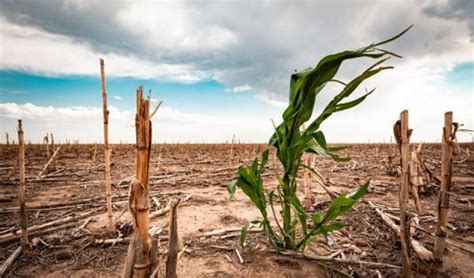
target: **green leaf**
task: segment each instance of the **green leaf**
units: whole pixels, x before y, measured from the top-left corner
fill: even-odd
[[[333,200],[322,221],[323,222],[325,223],[335,219],[340,215],[349,209],[354,204],[354,200],[350,198],[347,198],[345,193],[343,193],[337,198]]]
[[[305,150],[306,152],[315,153],[322,156],[330,156],[334,161],[341,162],[345,162],[350,161],[350,157],[342,157],[334,152],[344,149],[346,147],[330,148],[328,147],[326,141],[325,137],[322,131],[318,131],[312,134],[311,135],[311,140],[308,141],[307,146]]]
[[[322,226],[319,231],[319,232],[323,234],[327,234],[336,230],[338,230],[344,227],[344,225],[339,223],[333,223],[328,225]]]
[[[341,157],[338,155],[333,153],[329,153],[329,154],[334,161],[339,162],[347,162],[351,160],[351,158],[349,157]]]
[[[255,158],[252,164],[251,168],[254,174],[258,172],[258,160],[259,159]]]
[[[369,180],[358,188],[358,190],[350,197],[354,200],[357,200],[364,196],[366,193],[370,184],[370,178]]]
[[[306,152],[313,153],[317,154],[324,157],[329,155],[326,149],[323,148],[315,143],[311,142],[309,142],[307,147]]]
[[[411,25],[405,29],[400,33],[390,38],[378,43],[372,45],[375,47],[376,46],[382,45],[388,43],[397,39],[403,35],[411,29],[414,25],[413,24]]]
[[[333,153],[343,150],[347,149],[347,146],[341,146],[337,147],[330,147],[328,148],[331,153]]]
[[[294,195],[288,198],[297,215],[297,216],[299,219],[302,227],[303,235],[305,236],[307,233],[307,229],[306,214],[304,209],[301,203],[297,197],[298,196]]]
[[[264,172],[266,164],[268,160],[269,154],[269,149],[266,149],[262,154],[262,159],[259,173],[262,174]]]
[[[322,131],[318,131],[314,133],[313,132],[312,136],[316,141],[323,149],[327,149],[327,145],[325,137],[323,132]]]
[[[317,213],[313,213],[311,216],[313,222],[316,227],[318,225],[322,222],[322,218],[321,214],[316,212]]]
[[[361,97],[349,102],[337,104],[335,112],[337,112],[349,109],[359,104],[366,99],[367,96],[371,94],[376,90],[374,89],[372,90]]]

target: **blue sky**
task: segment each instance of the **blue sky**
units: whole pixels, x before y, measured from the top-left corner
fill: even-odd
[[[454,69],[447,74],[446,81],[449,86],[456,87],[460,89],[466,93],[468,98],[470,92],[472,97],[474,82],[474,62],[468,62],[466,63],[462,63],[455,66]]]
[[[289,77],[294,70],[313,66],[322,56],[346,49],[354,49],[394,35],[407,26],[415,24],[408,34],[386,47],[404,57],[387,61],[396,68],[383,73],[362,85],[359,92],[376,87],[376,92],[357,108],[332,116],[322,127],[330,142],[389,142],[393,125],[401,110],[410,109],[410,125],[415,129],[412,140],[435,142],[440,140],[439,131],[444,111],[454,111],[455,120],[473,130],[474,66],[473,54],[474,26],[470,1],[374,1],[362,0],[344,3],[343,9],[338,1],[257,2],[251,1],[204,2],[186,1],[160,2],[127,0],[112,2],[104,10],[100,1],[74,1],[54,0],[42,2],[4,0],[0,4],[0,124],[2,133],[16,134],[16,119],[23,117],[27,139],[38,142],[48,132],[53,132],[58,140],[79,140],[83,142],[100,142],[102,138],[101,90],[99,76],[99,58],[105,58],[111,120],[111,141],[116,142],[134,142],[133,126],[135,91],[139,84],[152,91],[152,98],[165,102],[154,121],[157,142],[226,142],[235,134],[243,142],[266,142],[272,131],[271,118],[278,123],[288,97]],[[338,78],[346,81],[362,70],[367,63],[352,63],[344,64]],[[335,88],[331,87],[317,99],[316,114],[330,98]],[[461,141],[472,141],[472,134],[458,134]]]
[[[189,83],[184,83],[127,77],[107,77],[108,105],[121,111],[131,112],[135,107],[135,91],[139,85],[143,85],[146,90],[152,89],[152,100],[156,106],[156,100],[163,101],[163,107],[171,107],[178,111],[185,111],[188,118],[196,115],[209,117],[212,125],[212,118],[241,117],[245,120],[254,118],[261,120],[263,125],[267,127],[267,135],[271,130],[271,118],[278,118],[282,108],[271,105],[258,97],[252,90],[237,93],[229,92],[225,85],[215,80],[205,80]],[[3,70],[0,74],[0,103],[14,103],[18,105],[32,104],[38,107],[74,107],[79,106],[100,108],[102,104],[102,94],[100,81],[98,77],[79,75],[63,75],[53,76],[21,71]],[[200,136],[195,138],[191,132],[186,138],[168,136],[158,137],[157,142],[224,142],[231,139],[234,134],[228,130],[222,134],[212,135],[208,138]],[[113,136],[115,142],[132,142],[133,130],[126,136]],[[251,136],[237,139],[247,142],[265,142],[267,136],[263,135],[256,139]],[[2,118],[2,125],[10,126],[9,134],[14,134],[13,124],[17,122],[11,118]],[[202,129],[202,133],[216,133],[215,129],[206,125],[207,131]],[[95,142],[100,140],[100,133],[94,132],[95,136],[88,139]],[[160,113],[157,113],[157,134],[160,128]],[[176,120],[176,128],[188,126]],[[25,120],[25,127],[29,126],[29,120],[36,121],[33,117]],[[99,129],[100,118],[92,129]],[[132,118],[128,118],[129,128],[133,125]],[[40,140],[44,133],[38,133],[36,140]],[[56,128],[45,128],[50,133]],[[114,119],[114,110],[110,118]],[[252,126],[253,122],[249,121],[248,125]],[[67,138],[66,140],[72,140],[75,138]],[[82,139],[87,142],[87,137]]]
[[[240,113],[243,107],[249,113],[266,115],[282,110],[259,99],[250,91],[237,93],[227,92],[225,85],[213,80],[205,80],[188,84],[172,82],[160,82],[159,80],[118,77],[107,78],[107,88],[110,104],[120,109],[134,109],[135,91],[138,85],[143,85],[146,90],[151,89],[153,98],[161,100],[167,105],[193,113],[205,113],[211,111],[218,114],[229,113]],[[43,106],[100,106],[102,101],[102,92],[99,78],[90,76],[50,76],[18,71],[0,71],[0,102],[14,102],[19,104],[30,103]]]

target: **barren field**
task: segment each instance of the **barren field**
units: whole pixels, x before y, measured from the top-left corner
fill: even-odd
[[[250,233],[247,248],[239,248],[239,230],[245,223],[260,218],[258,212],[238,188],[235,200],[230,200],[226,186],[234,177],[238,166],[251,163],[258,151],[266,145],[235,144],[231,149],[231,144],[161,144],[153,146],[150,169],[150,212],[156,215],[149,224],[163,229],[160,235],[161,252],[166,249],[168,220],[166,207],[170,198],[180,197],[183,201],[178,210],[178,229],[183,248],[178,261],[178,277],[327,277],[353,275],[357,277],[397,277],[401,270],[392,266],[400,266],[400,244],[397,236],[370,205],[370,201],[397,221],[399,178],[390,169],[396,169],[400,161],[395,144],[352,145],[344,152],[352,158],[351,162],[337,163],[328,158],[317,157],[315,166],[325,178],[326,185],[334,192],[352,191],[366,180],[371,179],[369,194],[341,219],[346,227],[329,235],[327,242],[323,236],[314,241],[311,247],[321,255],[330,255],[339,261],[316,261],[277,253],[268,246],[265,236],[257,231]],[[28,145],[26,151],[26,181],[28,226],[34,226],[69,217],[74,221],[57,223],[30,231],[29,238],[35,247],[28,253],[21,255],[7,273],[6,277],[118,277],[121,272],[133,226],[127,208],[128,187],[135,170],[135,151],[132,145],[113,145],[111,172],[113,185],[113,208],[117,222],[117,233],[107,233],[106,226],[103,150],[101,145],[61,145],[60,156],[53,171],[39,179],[35,178],[47,161],[45,147],[41,145]],[[448,223],[448,243],[445,257],[446,277],[471,277],[474,270],[474,223],[472,206],[474,186],[474,144],[461,144],[453,164],[453,183]],[[17,146],[2,146],[0,172],[0,262],[4,262],[19,245],[19,224],[17,195],[18,185]],[[412,236],[431,251],[433,247],[438,186],[434,185],[419,193],[424,213],[419,219],[418,229],[412,230]],[[422,155],[428,167],[436,176],[440,176],[440,145],[424,145]],[[314,181],[310,186],[317,197],[312,209],[325,210],[331,197]],[[421,275],[430,265],[412,254],[413,265]],[[265,179],[267,189],[275,186],[276,180],[268,170]],[[381,263],[377,265],[348,264],[342,260],[356,260]],[[268,168],[273,168],[274,159],[271,153]],[[410,197],[410,210],[415,211],[415,207]],[[394,159],[391,168],[388,162],[390,155]],[[95,147],[97,155],[93,161]]]

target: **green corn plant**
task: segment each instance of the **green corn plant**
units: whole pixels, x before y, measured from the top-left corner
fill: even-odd
[[[327,210],[323,213],[317,212],[310,214],[305,211],[297,195],[297,179],[298,171],[302,168],[306,168],[318,174],[301,160],[304,153],[311,153],[323,156],[329,156],[336,161],[347,161],[351,158],[341,156],[337,153],[344,148],[334,148],[327,145],[324,133],[320,129],[321,124],[334,113],[349,109],[363,102],[375,89],[367,92],[362,96],[352,100],[346,100],[358,87],[365,80],[387,69],[394,68],[381,65],[392,56],[400,58],[402,57],[379,47],[400,37],[409,30],[411,26],[398,35],[378,43],[374,43],[356,50],[349,50],[326,56],[319,61],[315,67],[306,69],[291,75],[289,103],[282,116],[283,122],[275,127],[275,131],[269,141],[269,147],[262,154],[261,161],[256,157],[251,166],[239,166],[237,173],[237,178],[228,185],[228,190],[232,197],[238,186],[262,214],[262,220],[256,220],[244,226],[241,232],[241,242],[243,246],[248,230],[254,226],[259,226],[264,230],[272,246],[278,249],[288,249],[297,250],[304,249],[308,242],[317,235],[326,235],[330,232],[340,229],[344,226],[337,221],[338,217],[350,209],[356,201],[366,193],[370,180],[363,184],[353,195],[349,196],[345,193],[334,199]],[[358,58],[369,58],[377,60],[371,66],[347,83],[334,79],[343,61]],[[266,190],[262,178],[269,155],[269,149],[275,147],[277,157],[283,168],[283,172],[280,177],[275,173],[278,179],[278,184],[275,190]],[[316,98],[330,81],[342,85],[342,89],[326,106],[318,116],[312,119],[313,110]],[[282,225],[276,216],[274,203],[279,202]],[[270,224],[268,206],[274,216],[276,226]],[[302,125],[309,121],[307,129],[302,130]]]

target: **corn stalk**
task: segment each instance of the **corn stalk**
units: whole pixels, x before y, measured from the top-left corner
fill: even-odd
[[[319,234],[326,234],[344,226],[336,221],[337,217],[351,208],[354,203],[364,195],[369,185],[368,181],[358,189],[351,197],[344,193],[334,200],[328,209],[324,214],[317,213],[307,214],[296,194],[298,173],[301,168],[306,168],[317,175],[316,171],[302,162],[303,153],[312,153],[324,156],[329,156],[336,161],[349,161],[348,157],[341,157],[337,152],[344,148],[333,148],[328,146],[323,132],[319,128],[324,121],[334,113],[349,109],[363,102],[375,89],[367,92],[360,97],[353,100],[345,101],[358,87],[362,82],[384,70],[393,68],[388,66],[381,66],[390,56],[401,57],[396,54],[379,48],[382,45],[397,39],[411,28],[411,26],[397,35],[384,41],[355,50],[349,50],[326,56],[318,62],[315,67],[291,74],[289,104],[283,115],[283,122],[275,127],[275,131],[269,142],[269,147],[276,148],[276,155],[281,164],[284,171],[282,175],[277,177],[279,182],[276,190],[268,191],[264,189],[262,177],[268,158],[268,149],[263,152],[261,162],[256,158],[251,166],[241,166],[238,170],[238,178],[229,184],[228,189],[231,194],[235,193],[236,187],[240,188],[250,199],[260,212],[263,220],[254,221],[244,226],[241,233],[241,241],[243,245],[249,227],[256,225],[262,226],[267,235],[271,244],[278,249],[304,249],[308,241]],[[346,83],[335,79],[335,75],[344,61],[359,58],[367,58],[378,59],[375,63],[353,79]],[[313,121],[311,120],[317,96],[330,81],[342,85],[342,89]],[[281,205],[282,226],[275,215],[275,221],[279,231],[275,231],[268,218],[267,206],[269,205],[273,214],[276,214],[273,203],[278,201]],[[302,132],[301,127],[309,120],[309,126]],[[313,222],[312,228],[308,228],[308,222]],[[301,233],[296,232],[300,227]]]
[[[149,163],[151,147],[151,138],[150,103],[149,99],[143,100],[143,90],[140,86],[137,92],[137,111],[135,120],[136,130],[136,173],[134,182],[131,185],[129,201],[129,207],[134,219],[135,227],[135,231],[138,235],[137,239],[136,260],[134,267],[134,272],[139,277],[144,277],[148,274],[147,272],[149,264],[150,246],[150,238],[148,233],[149,223]]]
[[[442,269],[443,263],[443,259],[447,235],[447,230],[449,206],[449,195],[451,188],[452,169],[454,153],[454,145],[458,124],[453,121],[453,112],[446,112],[444,118],[444,125],[442,137],[441,168],[441,183],[438,201],[438,221],[436,227],[436,235],[433,252],[436,261],[435,272],[439,275]]]
[[[102,90],[103,110],[103,114],[104,146],[104,159],[105,167],[104,169],[106,193],[107,206],[108,226],[109,230],[114,231],[115,227],[113,216],[112,207],[112,198],[111,200],[112,192],[111,184],[110,161],[112,149],[109,146],[108,134],[108,130],[109,112],[107,104],[107,94],[105,78],[105,67],[104,60],[100,58],[101,82]]]
[[[150,95],[145,100],[143,97],[143,87],[141,86],[136,90],[137,110],[135,118],[136,134],[136,168],[135,177],[130,186],[129,199],[129,209],[134,223],[135,231],[133,239],[130,243],[126,261],[122,273],[122,277],[148,277],[155,263],[150,259],[153,255],[151,251],[151,238],[148,231],[150,219],[149,208],[149,167],[152,142],[152,127],[151,118],[156,112],[161,103],[161,101],[153,112],[150,111]]]
[[[22,125],[22,120],[18,120],[18,129],[19,151],[19,155],[18,159],[19,167],[19,190],[18,194],[19,200],[19,209],[21,229],[21,239],[20,237],[21,245],[23,250],[29,250],[29,245],[27,227],[26,197],[25,172],[25,154],[24,133]]]

